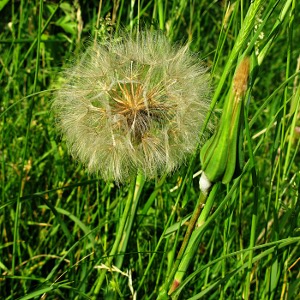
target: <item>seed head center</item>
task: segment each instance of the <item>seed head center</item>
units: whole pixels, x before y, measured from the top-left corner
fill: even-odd
[[[121,116],[118,126],[118,128],[122,128],[128,132],[123,132],[123,134],[129,133],[131,136],[133,141],[139,143],[142,139],[145,133],[150,131],[153,128],[161,127],[165,121],[168,111],[167,107],[162,104],[159,98],[160,90],[154,89],[147,91],[142,84],[138,82],[130,81],[131,82],[118,83],[118,86],[110,92],[111,100],[110,104],[113,115],[117,115]],[[125,124],[125,126],[121,126]]]

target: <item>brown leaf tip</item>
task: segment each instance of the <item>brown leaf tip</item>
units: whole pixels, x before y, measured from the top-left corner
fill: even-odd
[[[250,59],[249,57],[245,57],[241,62],[238,67],[235,74],[233,81],[233,85],[234,93],[235,93],[237,97],[242,97],[245,93],[247,89],[248,84],[248,80],[250,69]]]

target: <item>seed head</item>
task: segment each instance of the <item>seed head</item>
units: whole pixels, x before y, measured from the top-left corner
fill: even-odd
[[[209,80],[206,70],[196,57],[190,53],[187,46],[181,47],[171,45],[162,33],[145,31],[133,36],[127,34],[103,43],[90,46],[79,62],[67,69],[63,72],[64,82],[62,87],[55,95],[53,103],[53,109],[56,115],[59,127],[73,156],[81,161],[91,173],[99,173],[105,179],[112,179],[121,182],[138,171],[142,172],[147,178],[166,172],[170,172],[183,162],[187,156],[194,151],[200,139],[199,133],[209,106]]]

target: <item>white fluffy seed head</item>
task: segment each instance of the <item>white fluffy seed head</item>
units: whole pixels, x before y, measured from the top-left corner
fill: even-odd
[[[200,139],[199,133],[209,107],[209,95],[210,89],[208,73],[199,60],[189,52],[188,47],[172,46],[162,33],[145,31],[133,36],[126,34],[106,42],[90,46],[79,62],[70,67],[63,72],[64,82],[62,87],[55,95],[52,106],[56,116],[59,129],[65,138],[72,155],[83,163],[91,173],[99,173],[105,179],[113,179],[121,183],[138,171],[149,177],[174,170],[195,150]]]

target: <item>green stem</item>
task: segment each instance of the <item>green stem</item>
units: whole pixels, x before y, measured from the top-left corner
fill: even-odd
[[[205,222],[208,217],[214,202],[217,191],[219,187],[219,184],[215,184],[212,188],[207,199],[204,207],[197,221],[196,226],[189,240],[188,244],[182,257],[182,259],[177,270],[171,287],[168,293],[169,295],[173,293],[177,288],[180,284],[198,248],[200,243],[203,230],[202,229]],[[177,295],[175,299],[180,295]],[[207,196],[204,195],[206,199]]]
[[[157,2],[158,8],[158,14],[159,24],[160,30],[164,30],[165,26],[164,13],[163,2],[162,0],[158,0]]]
[[[195,227],[195,225],[199,217],[202,210],[203,204],[205,203],[207,196],[207,194],[201,192],[196,206],[192,216],[189,222],[189,224],[180,249],[173,267],[164,285],[161,295],[166,295],[166,293],[177,271],[179,265],[183,256],[184,252],[186,249],[191,236]]]
[[[126,224],[126,222],[130,213],[133,201],[135,188],[136,180],[132,180],[128,196],[124,210],[122,216],[120,220],[119,226],[115,240],[111,251],[106,262],[106,267],[110,267],[113,259],[117,253],[119,248],[120,242],[124,233],[124,229]],[[101,273],[100,276],[96,282],[92,297],[91,298],[92,300],[96,300],[101,288],[106,275],[107,269],[101,269]]]
[[[139,173],[136,180],[135,189],[132,204],[130,213],[123,232],[122,238],[120,242],[118,254],[119,253],[123,255],[118,255],[116,262],[116,264],[117,268],[121,269],[123,262],[124,258],[124,254],[126,251],[127,246],[131,231],[137,208],[140,197],[145,181],[145,177],[144,175]]]

